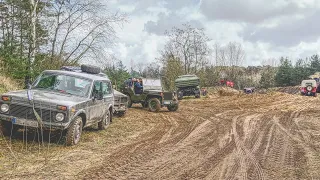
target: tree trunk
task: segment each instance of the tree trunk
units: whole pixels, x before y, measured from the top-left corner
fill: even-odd
[[[37,36],[36,32],[36,28],[37,12],[36,13],[38,2],[40,0],[30,0],[31,10],[31,28],[30,32],[31,38],[30,45],[30,49],[29,54],[30,52],[28,67],[28,75],[26,78],[26,83],[29,83],[31,80],[31,78],[30,78],[33,71],[34,61],[35,63],[36,49],[36,40]]]

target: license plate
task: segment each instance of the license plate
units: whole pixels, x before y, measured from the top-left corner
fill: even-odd
[[[37,128],[38,126],[38,122],[36,121],[24,120],[15,118],[11,118],[13,119],[11,120],[13,124],[24,126],[33,127]]]
[[[171,104],[171,102],[169,101],[164,101],[164,104],[168,105],[166,104]]]

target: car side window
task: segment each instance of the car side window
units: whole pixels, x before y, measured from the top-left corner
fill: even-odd
[[[92,97],[94,97],[101,89],[100,90],[101,86],[100,88],[101,84],[101,81],[95,81],[94,84],[92,92]]]
[[[100,81],[96,81],[95,80],[93,89],[92,93],[92,97],[93,96],[100,91],[104,92],[103,93],[103,96],[106,97],[106,96],[111,94],[112,92],[112,86],[110,82]]]
[[[111,94],[112,92],[112,86],[110,82],[102,82],[102,89],[104,97]]]

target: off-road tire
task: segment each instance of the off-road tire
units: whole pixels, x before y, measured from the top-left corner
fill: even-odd
[[[306,88],[309,93],[312,89],[312,86],[307,86]]]
[[[170,111],[177,111],[179,107],[179,105],[177,104],[173,105],[166,106],[168,107],[166,108]]]
[[[20,128],[19,126],[15,125],[10,122],[6,121],[1,121],[1,126],[0,124],[1,130],[4,136],[11,136],[15,134]]]
[[[102,122],[101,120],[98,124],[98,128],[99,130],[103,130],[107,129],[107,128],[111,123],[111,118],[112,120],[111,116],[111,112],[108,110],[104,116],[102,120]]]
[[[196,94],[195,97],[196,98],[200,98],[200,94]]]
[[[99,74],[101,72],[101,68],[96,66],[88,65],[81,65],[81,69],[84,73],[85,72],[93,74]]]
[[[159,100],[159,99],[156,98],[152,98],[148,100],[148,105],[149,111],[154,112],[159,112],[161,108],[161,104]]]
[[[83,124],[82,119],[79,115],[71,124],[67,131],[66,136],[66,145],[68,146],[72,146],[78,144],[80,141],[81,136],[82,132]]]
[[[130,108],[131,108],[133,103],[132,102],[131,97],[127,94],[126,94],[129,98],[128,97],[128,102],[127,107]]]

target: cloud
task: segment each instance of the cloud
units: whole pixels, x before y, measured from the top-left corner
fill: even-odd
[[[292,46],[297,44],[303,41],[306,42],[311,42],[317,39],[320,35],[320,24],[317,22],[320,16],[320,10],[310,15],[300,19],[296,19],[293,17],[282,22],[275,27],[269,28],[261,28],[254,26],[248,27],[244,34],[242,34],[245,40],[254,42],[258,41],[262,41],[269,42],[275,45],[280,46]]]
[[[314,9],[314,7],[319,7],[319,2],[314,0],[295,0],[291,1],[285,0],[271,0],[267,1],[263,0],[240,0],[242,1],[234,0],[202,0],[201,7],[201,11],[208,19],[213,20],[222,20],[238,22],[259,23],[266,20],[283,16],[287,16],[294,15],[307,12]]]
[[[144,30],[147,32],[152,33],[159,35],[164,35],[164,34],[166,30],[170,30],[174,27],[181,27],[183,23],[188,23],[194,27],[201,28],[204,26],[201,23],[201,22],[193,20],[189,21],[178,15],[174,13],[171,13],[167,15],[163,13],[162,13],[158,16],[158,20],[156,21],[150,21],[146,22],[144,26]]]
[[[320,52],[320,26],[317,22],[317,17],[320,17],[320,0],[271,0],[267,1],[263,0],[184,0],[139,0],[135,1],[123,0],[110,0],[112,6],[120,11],[128,13],[129,19],[129,23],[125,24],[123,28],[117,28],[118,42],[113,48],[108,48],[108,52],[115,53],[124,63],[129,69],[131,65],[130,61],[133,60],[134,64],[155,62],[155,58],[159,56],[158,52],[163,49],[166,40],[164,34],[165,30],[171,30],[172,26],[181,27],[182,23],[189,22],[193,27],[204,28],[207,35],[212,41],[208,44],[212,47],[214,43],[225,44],[231,41],[241,42],[246,53],[246,60],[245,65],[260,65],[262,61],[271,58],[278,58],[282,56],[287,56],[294,59],[312,55]]]

